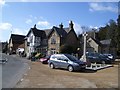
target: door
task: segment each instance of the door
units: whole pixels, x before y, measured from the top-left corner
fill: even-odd
[[[68,63],[68,58],[67,60],[64,56],[60,56],[62,57],[59,57],[60,63],[60,67],[63,68],[67,69]]]

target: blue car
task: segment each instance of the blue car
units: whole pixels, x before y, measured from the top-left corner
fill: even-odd
[[[112,60],[109,58],[107,58],[109,57],[103,54],[97,53],[87,53],[86,56],[87,60],[92,63],[96,63],[94,62],[98,63],[103,64],[110,64],[114,61]]]
[[[54,54],[53,56],[52,54],[48,62],[48,63],[50,67],[50,68],[54,69],[55,68],[59,68],[68,69],[68,71],[73,72],[71,71],[81,70],[82,68],[82,70],[86,68],[86,66],[85,62],[82,61],[77,59],[77,58],[69,54]]]

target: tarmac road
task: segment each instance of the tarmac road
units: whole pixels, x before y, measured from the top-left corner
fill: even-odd
[[[30,62],[26,59],[22,59],[19,57],[18,57],[11,55],[2,54],[3,59],[4,58],[7,58],[8,60],[9,61],[5,64],[0,64],[1,67],[2,65],[2,88],[13,88],[16,84],[22,77],[25,72],[29,69],[29,65],[28,62]]]

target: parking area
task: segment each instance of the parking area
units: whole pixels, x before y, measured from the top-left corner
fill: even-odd
[[[21,82],[20,80],[15,87],[16,88],[117,88],[118,86],[118,65],[114,65],[113,67],[108,67],[110,68],[103,69],[96,71],[90,71],[90,70],[75,72],[70,72],[66,70],[58,69],[50,69],[48,65],[46,64],[42,64],[39,62],[30,62],[31,69],[25,74],[24,75],[22,80],[21,78]]]

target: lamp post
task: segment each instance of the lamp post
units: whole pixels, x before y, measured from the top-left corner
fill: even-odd
[[[82,61],[86,62],[86,38],[88,34],[85,32],[83,34],[84,39],[84,43],[83,56],[81,58]]]

